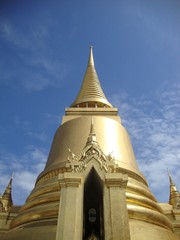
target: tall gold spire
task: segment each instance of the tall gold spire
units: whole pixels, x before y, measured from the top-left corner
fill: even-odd
[[[169,204],[173,206],[173,208],[178,209],[176,208],[180,208],[180,195],[179,191],[178,191],[176,186],[173,181],[171,176],[170,173],[169,169],[168,168],[168,172],[170,184],[170,193],[169,200]]]
[[[105,107],[109,108],[113,106],[110,104],[105,96],[100,84],[98,76],[95,68],[93,54],[92,46],[90,47],[90,51],[87,69],[85,74],[81,88],[75,100],[71,106],[72,107]]]

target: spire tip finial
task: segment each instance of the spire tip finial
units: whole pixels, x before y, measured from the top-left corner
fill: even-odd
[[[171,176],[169,168],[167,168],[169,179],[171,185],[173,185],[174,184]]]
[[[94,62],[93,53],[93,49],[92,51],[93,47],[91,44],[90,48],[90,52],[89,57],[88,66],[93,66],[94,68]]]

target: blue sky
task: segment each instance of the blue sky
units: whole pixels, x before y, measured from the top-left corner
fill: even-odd
[[[103,89],[108,99],[114,106],[119,108],[121,118],[130,135],[139,167],[147,179],[151,190],[159,201],[167,202],[169,195],[169,186],[167,172],[168,167],[171,172],[172,176],[179,189],[180,167],[180,50],[180,2],[175,0],[159,0],[155,1],[133,0],[106,0],[78,1],[67,0],[55,1],[46,0],[42,1],[2,0],[0,4],[0,118],[0,192],[3,192],[13,171],[15,172],[13,184],[13,199],[15,204],[22,204],[32,189],[38,174],[42,171],[47,158],[55,131],[59,125],[65,108],[73,102],[80,87],[87,64],[90,44],[94,46],[94,55],[96,68]]]

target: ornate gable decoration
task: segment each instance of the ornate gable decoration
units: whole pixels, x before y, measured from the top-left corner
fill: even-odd
[[[98,144],[96,140],[96,135],[94,132],[93,126],[93,122],[91,122],[91,127],[89,137],[88,137],[86,145],[79,155],[76,155],[69,149],[70,154],[68,158],[68,162],[66,166],[66,167],[70,168],[72,172],[80,172],[86,169],[88,163],[93,159],[94,159],[98,162],[99,162],[101,169],[103,169],[107,172],[115,172],[118,165],[115,162],[115,160],[113,154],[111,153],[107,156],[105,155]]]

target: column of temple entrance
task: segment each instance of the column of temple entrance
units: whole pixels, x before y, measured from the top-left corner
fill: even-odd
[[[106,176],[106,184],[109,190],[109,200],[110,210],[109,208],[110,213],[111,236],[113,240],[130,240],[130,234],[128,217],[128,213],[126,201],[125,189],[127,185],[128,180],[128,176],[124,174],[120,173],[107,173]]]
[[[56,240],[68,240],[72,239],[74,240],[78,240],[82,239],[83,221],[82,223],[83,215],[83,193],[82,189],[81,178],[79,174],[77,173],[66,173],[62,174],[59,174],[59,181],[61,189],[60,200],[59,211],[58,222],[57,227]]]

